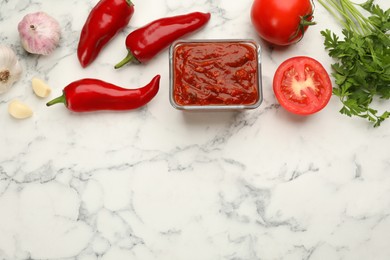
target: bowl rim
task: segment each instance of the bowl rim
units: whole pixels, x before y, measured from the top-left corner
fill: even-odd
[[[169,100],[171,105],[176,109],[180,110],[195,111],[210,110],[215,111],[222,110],[241,110],[254,109],[259,107],[263,100],[262,85],[262,61],[261,57],[262,51],[261,45],[252,39],[181,39],[172,43],[169,48]],[[174,67],[173,69],[174,61],[174,52],[176,47],[181,44],[196,43],[230,43],[228,42],[237,43],[242,43],[249,44],[254,46],[257,54],[257,87],[258,97],[257,101],[253,104],[247,105],[243,104],[237,105],[180,105],[176,103],[173,93],[174,89]]]

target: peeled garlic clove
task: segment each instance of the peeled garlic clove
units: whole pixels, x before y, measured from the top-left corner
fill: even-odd
[[[33,112],[31,108],[27,105],[18,100],[14,100],[9,103],[8,110],[9,114],[15,118],[20,119],[24,119],[32,116],[33,114]]]
[[[34,77],[33,79],[32,77],[32,86],[34,93],[38,96],[43,98],[49,96],[51,92],[51,88],[42,80],[38,78]]]
[[[16,81],[20,79],[22,72],[22,68],[19,62],[15,53],[12,49],[7,46],[3,45],[0,45],[0,94],[5,92],[9,90],[9,89]]]
[[[23,46],[26,51],[30,53],[37,54],[48,55],[52,53],[59,43],[61,33],[59,23],[54,18],[43,12],[37,12],[28,14],[24,17],[18,25],[18,29],[20,38]]]

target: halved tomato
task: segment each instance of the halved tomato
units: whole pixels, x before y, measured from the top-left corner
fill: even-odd
[[[329,76],[326,70],[319,62],[312,58],[303,56],[297,56],[284,61],[276,70],[273,81],[273,87],[274,93],[280,105],[290,112],[301,115],[309,115],[317,112],[323,109],[328,103],[332,94],[332,84]]]

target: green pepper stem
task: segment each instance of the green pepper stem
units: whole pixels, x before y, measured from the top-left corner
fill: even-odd
[[[114,68],[116,69],[120,68],[126,64],[129,63],[136,62],[137,60],[131,52],[129,51],[126,57],[116,65],[115,66]]]
[[[66,99],[64,94],[60,96],[56,98],[55,98],[52,100],[46,103],[46,106],[51,106],[58,103],[62,103],[66,105],[65,106],[67,105]]]

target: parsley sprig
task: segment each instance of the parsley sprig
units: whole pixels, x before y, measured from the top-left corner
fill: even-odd
[[[390,96],[390,9],[384,11],[379,6],[374,4],[374,0],[369,0],[362,4],[355,4],[348,0],[318,0],[338,21],[343,27],[342,33],[344,39],[342,40],[334,33],[328,29],[320,32],[324,37],[324,41],[325,49],[329,51],[329,56],[335,59],[336,63],[332,64],[333,74],[336,85],[333,89],[333,94],[339,97],[343,106],[340,112],[348,116],[357,116],[368,120],[373,123],[375,127],[379,126],[384,120],[390,117],[390,111],[380,113],[370,105],[375,97],[388,100]],[[361,8],[367,11],[368,15],[366,16],[357,8]]]

